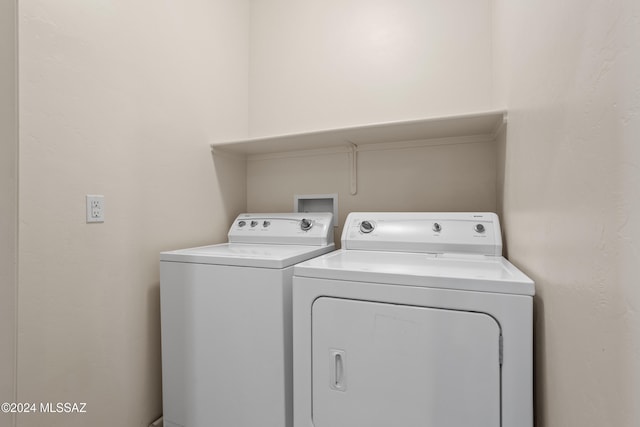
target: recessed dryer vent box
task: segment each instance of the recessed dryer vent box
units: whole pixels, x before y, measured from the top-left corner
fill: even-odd
[[[294,195],[294,205],[293,212],[333,212],[334,221],[334,227],[338,226],[338,194],[315,194],[311,195]]]

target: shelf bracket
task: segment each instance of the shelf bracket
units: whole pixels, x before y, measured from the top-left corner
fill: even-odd
[[[351,195],[357,194],[357,145],[351,142],[348,142],[350,150],[348,154],[349,158],[350,172],[350,191]]]

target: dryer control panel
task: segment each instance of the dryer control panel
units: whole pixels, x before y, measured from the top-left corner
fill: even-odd
[[[434,253],[461,253],[502,256],[502,241],[498,216],[494,213],[476,213],[380,212],[350,213],[345,223],[342,236],[342,249],[381,251]]]
[[[323,246],[333,243],[333,213],[243,213],[236,218],[230,228],[228,235],[229,243],[279,244],[294,245]]]

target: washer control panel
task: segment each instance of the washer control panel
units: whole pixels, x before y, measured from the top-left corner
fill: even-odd
[[[351,213],[347,218],[342,236],[342,249],[437,253],[465,253],[501,256],[502,252],[502,243],[499,220],[495,213],[431,213],[427,212],[385,213],[367,212],[363,213]]]
[[[288,244],[307,245],[324,245],[333,243],[333,213],[272,213],[262,214],[242,213],[235,219],[228,233],[230,243]]]

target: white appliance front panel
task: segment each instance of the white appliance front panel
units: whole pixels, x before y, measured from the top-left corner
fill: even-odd
[[[171,262],[160,262],[161,284],[163,391],[164,421],[187,427],[216,426],[292,427],[292,375],[291,284],[292,268],[279,270]]]
[[[500,427],[500,328],[495,319],[488,314],[326,297],[315,299],[312,309],[312,417],[314,427],[458,427],[463,426]]]

